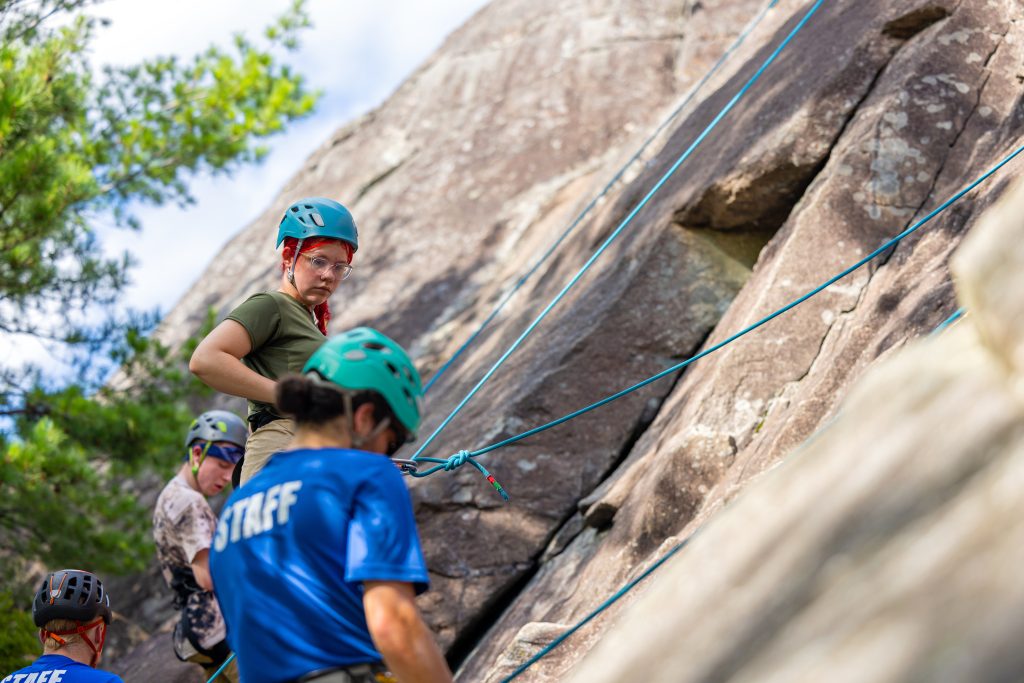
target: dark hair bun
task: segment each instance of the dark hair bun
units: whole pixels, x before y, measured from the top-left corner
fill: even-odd
[[[313,380],[306,376],[293,374],[283,377],[277,384],[275,401],[277,407],[282,414],[293,418],[299,423],[319,423],[331,420],[344,413],[344,402],[340,391]]]

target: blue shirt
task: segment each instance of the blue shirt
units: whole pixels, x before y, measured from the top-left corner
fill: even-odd
[[[419,593],[427,588],[428,576],[415,524],[409,495],[399,470],[386,456],[348,449],[305,449],[276,453],[259,474],[230,496],[221,514],[211,550],[210,564],[216,592],[227,626],[227,639],[237,656],[240,678],[248,683],[279,683],[325,668],[381,661],[368,632],[363,606],[363,580],[411,582]]]
[[[123,683],[121,678],[111,673],[98,670],[59,654],[45,654],[39,658],[32,664],[13,673],[0,680],[0,683]]]

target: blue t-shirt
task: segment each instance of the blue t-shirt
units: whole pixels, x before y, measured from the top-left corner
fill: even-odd
[[[363,608],[363,581],[400,581],[414,584],[418,593],[427,589],[428,577],[408,493],[398,468],[382,455],[347,449],[306,449],[276,453],[259,474],[230,496],[221,513],[211,552],[210,563],[216,594],[227,625],[227,640],[237,655],[240,677],[248,683],[288,681],[318,669],[382,661],[369,635]]]
[[[0,683],[123,683],[121,678],[111,673],[99,670],[73,660],[63,655],[55,654],[46,654],[37,659],[34,663],[11,674],[0,680]]]

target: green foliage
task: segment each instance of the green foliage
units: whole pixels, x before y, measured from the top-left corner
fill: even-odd
[[[229,173],[266,155],[265,139],[312,111],[317,96],[280,58],[297,45],[298,32],[310,25],[299,0],[265,32],[261,45],[237,34],[229,48],[211,47],[189,60],[161,56],[132,66],[92,70],[87,49],[102,21],[84,13],[91,0],[0,0],[0,334],[11,340],[42,339],[61,364],[71,363],[72,373],[0,363],[0,590],[13,589],[31,561],[117,573],[138,569],[150,557],[149,522],[127,482],[150,464],[172,465],[180,457],[182,433],[193,416],[186,401],[205,390],[184,370],[183,354],[191,351],[194,341],[175,353],[148,337],[157,316],[121,310],[117,304],[132,265],[130,257],[108,258],[100,250],[93,225],[105,216],[129,230],[140,227],[130,211],[139,204],[190,203],[189,181],[195,177]],[[115,379],[108,381],[111,369],[120,367]]]
[[[310,113],[317,96],[306,89],[303,78],[276,59],[273,52],[296,46],[296,32],[309,25],[299,1],[265,33],[270,45],[263,49],[238,34],[230,51],[212,46],[185,64],[175,57],[158,57],[133,66],[105,68],[100,76],[92,74],[86,52],[98,21],[81,13],[63,27],[48,30],[38,13],[26,15],[26,1],[0,0],[0,154],[0,331],[24,333],[73,342],[94,337],[96,332],[75,318],[96,304],[114,304],[132,262],[126,257],[111,259],[100,256],[90,220],[107,212],[127,226],[138,227],[129,210],[131,202],[191,202],[187,181],[198,173],[228,173],[242,164],[259,160],[267,152],[262,140],[283,129],[286,123]],[[85,1],[41,2],[44,11],[78,12]]]
[[[209,332],[215,320],[211,311],[201,331],[176,354],[134,328],[126,330],[122,342],[109,353],[120,366],[118,377],[88,394],[88,385],[78,382],[48,389],[38,382],[22,397],[13,435],[4,438],[0,472],[0,539],[0,556],[0,590],[15,590],[30,560],[51,568],[74,566],[105,574],[122,574],[142,569],[153,553],[149,515],[140,509],[131,476],[160,465],[173,466],[181,459],[183,435],[193,416],[185,401],[211,392],[184,370],[184,359],[194,349],[195,340]]]
[[[0,591],[0,614],[5,615],[5,625],[0,630],[0,672],[10,672],[24,667],[36,659],[41,653],[41,647],[36,635],[37,631],[29,612],[19,608],[23,605],[10,593]]]

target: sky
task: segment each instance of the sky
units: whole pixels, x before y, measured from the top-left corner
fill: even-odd
[[[242,168],[229,178],[196,177],[190,184],[197,203],[184,209],[172,205],[136,208],[143,230],[138,232],[100,225],[99,237],[108,255],[131,251],[138,263],[123,301],[130,307],[148,310],[158,306],[165,314],[195,281],[224,243],[263,211],[285,182],[302,166],[302,162],[337,128],[381,103],[455,30],[485,4],[486,0],[381,0],[370,2],[351,0],[307,0],[306,8],[314,27],[301,33],[301,48],[284,59],[305,76],[310,87],[323,93],[314,115],[291,125],[285,133],[267,140],[272,151],[261,164]],[[92,46],[93,67],[103,64],[127,65],[148,57],[174,53],[188,58],[213,43],[227,47],[233,33],[242,32],[256,40],[263,29],[288,7],[289,0],[106,0],[92,11],[112,22],[100,31]]]
[[[301,47],[283,59],[306,78],[309,88],[323,93],[314,113],[266,141],[271,151],[260,164],[244,166],[229,177],[196,176],[189,184],[197,203],[184,208],[171,204],[160,207],[136,206],[133,212],[142,222],[141,232],[118,228],[110,220],[94,223],[104,252],[113,258],[130,251],[137,264],[130,273],[131,281],[122,298],[125,307],[167,313],[196,280],[227,241],[262,212],[286,181],[301,167],[304,160],[339,127],[383,102],[450,34],[486,4],[488,0],[378,0],[374,2],[351,0],[306,0],[306,10],[314,25],[300,33]],[[99,29],[90,47],[90,62],[97,71],[104,65],[130,65],[153,56],[175,54],[186,60],[213,43],[228,48],[233,35],[240,32],[258,42],[263,29],[288,8],[291,0],[104,0],[90,11],[110,22]],[[41,342],[27,337],[0,337],[0,354],[10,363],[54,359]]]

